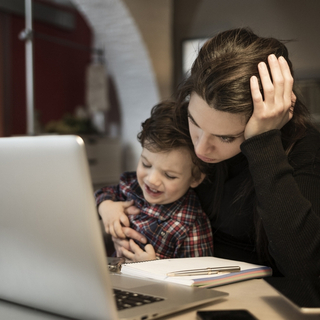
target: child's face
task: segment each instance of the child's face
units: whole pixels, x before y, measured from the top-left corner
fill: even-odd
[[[176,201],[186,193],[189,187],[195,187],[200,183],[195,181],[192,175],[192,168],[193,164],[188,150],[184,148],[181,148],[167,152],[152,152],[145,148],[143,149],[137,169],[137,174],[138,182],[143,192],[145,199],[151,204],[167,204]]]

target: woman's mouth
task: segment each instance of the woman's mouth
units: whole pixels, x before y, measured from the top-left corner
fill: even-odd
[[[207,163],[215,163],[216,161],[217,160],[209,158],[199,155],[200,154],[196,154],[198,158]]]

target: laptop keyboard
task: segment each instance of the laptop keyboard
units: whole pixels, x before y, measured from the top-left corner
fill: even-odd
[[[114,296],[118,310],[121,310],[143,305],[161,301],[165,299],[162,298],[140,294],[126,291],[124,291],[117,289],[113,289],[114,293]]]

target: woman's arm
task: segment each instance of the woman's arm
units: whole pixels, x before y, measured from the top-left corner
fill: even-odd
[[[296,144],[290,155],[290,164],[284,151],[279,130],[273,130],[246,140],[241,146],[241,150],[248,159],[250,172],[252,176],[257,200],[257,210],[263,224],[269,243],[269,252],[274,259],[280,271],[286,276],[292,275],[314,277],[320,277],[320,151],[320,138],[307,136]]]
[[[253,113],[246,126],[244,135],[246,140],[242,143],[241,148],[248,160],[250,172],[252,176],[257,200],[257,211],[262,221],[269,243],[269,252],[274,259],[280,271],[286,276],[291,275],[314,277],[320,277],[320,211],[319,192],[320,188],[319,151],[320,141],[316,144],[307,136],[303,141],[297,142],[290,156],[290,164],[283,148],[280,129],[292,118],[296,98],[292,91],[293,79],[287,62],[281,57],[277,59],[274,55],[270,55],[268,59],[271,75],[269,74],[266,64],[262,62],[258,66],[264,97],[260,91],[257,78],[252,76],[250,84],[254,108]]]

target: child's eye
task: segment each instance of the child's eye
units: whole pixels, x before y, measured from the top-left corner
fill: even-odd
[[[176,177],[174,176],[168,175],[170,174],[165,173],[166,177],[170,179],[176,179]]]
[[[143,162],[142,163],[143,167],[147,168],[151,168],[151,165],[148,165]]]
[[[236,139],[233,137],[220,137],[220,140],[225,143],[230,143],[234,141]]]

